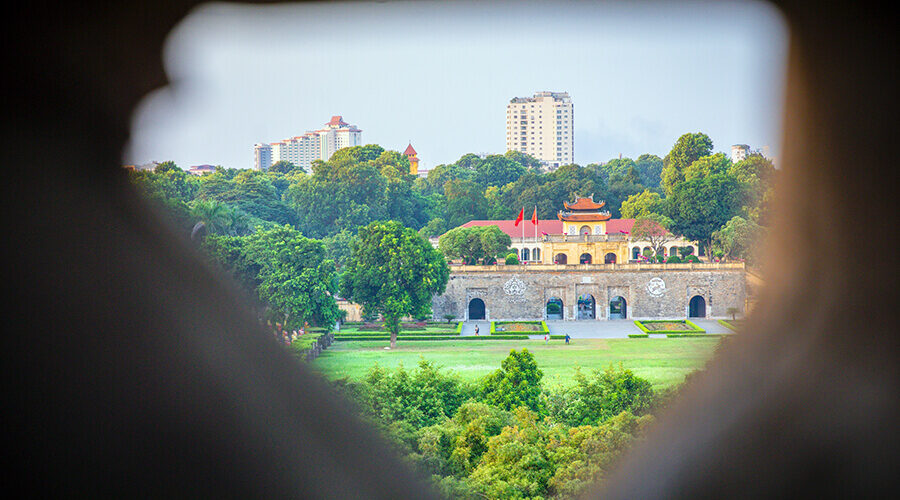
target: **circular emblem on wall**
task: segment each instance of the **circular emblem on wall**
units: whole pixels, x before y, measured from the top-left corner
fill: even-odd
[[[520,296],[525,294],[526,284],[520,279],[516,275],[509,280],[505,284],[503,288],[506,294],[512,296]]]
[[[665,283],[662,279],[658,277],[653,277],[647,285],[647,292],[652,296],[658,297],[664,294],[666,289]]]

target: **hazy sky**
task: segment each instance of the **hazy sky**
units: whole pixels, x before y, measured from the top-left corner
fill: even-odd
[[[163,54],[171,85],[146,97],[134,115],[132,141],[123,159],[127,163],[173,160],[182,168],[205,163],[235,168],[253,167],[253,143],[277,141],[319,128],[334,114],[363,129],[363,141],[402,151],[411,140],[425,168],[454,161],[466,153],[505,153],[505,111],[509,99],[543,90],[570,92],[575,108],[575,161],[581,165],[649,152],[663,156],[681,133],[703,131],[713,139],[716,151],[729,151],[731,143],[747,143],[753,148],[769,146],[772,155],[778,156],[787,31],[777,11],[760,2],[668,4],[639,4],[568,2],[392,2],[281,5],[258,7],[212,3],[198,8],[171,33]]]

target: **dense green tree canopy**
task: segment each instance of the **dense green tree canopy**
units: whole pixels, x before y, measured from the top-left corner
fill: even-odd
[[[493,225],[490,226],[458,227],[449,231],[441,236],[439,240],[439,249],[447,259],[460,259],[469,264],[475,264],[479,262],[489,263],[499,256],[505,256],[511,243],[511,237]]]
[[[675,186],[672,194],[667,200],[667,214],[673,221],[672,229],[675,233],[683,235],[689,239],[703,242],[705,248],[709,248],[712,234],[732,218],[739,213],[744,203],[745,194],[743,185],[733,178],[725,174],[715,174],[707,177],[683,182]]]
[[[620,214],[622,218],[636,218],[648,215],[652,213],[661,213],[664,209],[662,199],[658,193],[646,189],[640,193],[629,196],[621,205]]]
[[[432,295],[443,293],[449,277],[449,268],[443,256],[415,231],[395,221],[382,222],[378,221],[361,228],[351,244],[351,253],[341,277],[341,292],[344,297],[363,306],[366,311],[381,314],[391,334],[391,347],[395,346],[401,317],[416,317],[430,312]]]
[[[712,154],[713,142],[706,134],[699,132],[684,134],[678,139],[672,149],[664,158],[664,165],[662,170],[661,185],[667,196],[671,195],[676,185],[684,181],[684,170],[700,158]]]
[[[524,348],[520,351],[511,350],[509,355],[500,363],[502,367],[485,378],[481,388],[482,398],[487,403],[506,410],[512,410],[521,406],[535,412],[543,412],[543,403],[540,398],[543,373],[538,367],[533,354]]]

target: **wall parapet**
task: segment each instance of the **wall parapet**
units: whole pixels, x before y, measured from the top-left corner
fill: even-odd
[[[542,264],[508,265],[460,265],[450,264],[451,273],[469,273],[502,272],[517,273],[539,271],[625,271],[629,272],[638,271],[690,271],[697,270],[701,271],[720,270],[745,270],[745,265],[742,261],[738,263],[679,263],[675,264],[657,263],[593,264]]]

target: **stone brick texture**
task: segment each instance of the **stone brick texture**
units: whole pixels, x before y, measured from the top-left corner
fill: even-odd
[[[591,295],[595,299],[596,320],[608,320],[609,302],[619,295],[625,299],[628,319],[671,319],[688,317],[688,303],[693,296],[700,295],[705,301],[707,318],[730,318],[726,311],[733,307],[743,313],[746,295],[745,272],[740,269],[706,270],[626,270],[569,271],[517,270],[506,271],[467,272],[451,272],[445,294],[433,297],[432,308],[434,318],[441,318],[446,314],[453,314],[458,318],[468,319],[468,304],[477,297],[485,302],[486,320],[533,320],[546,319],[546,302],[555,296],[563,300],[564,320],[575,320],[577,316],[577,298],[583,295]]]

